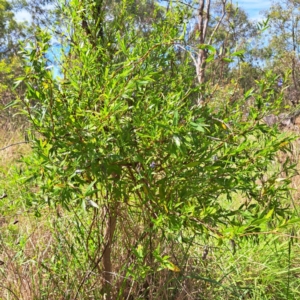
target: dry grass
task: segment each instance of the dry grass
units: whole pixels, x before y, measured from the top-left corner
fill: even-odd
[[[13,125],[8,124],[0,126],[0,168],[6,170],[10,168],[10,166],[20,159],[24,155],[28,154],[30,151],[30,147],[29,143],[24,143],[25,141],[24,133],[24,129],[15,129]]]
[[[51,246],[53,239],[45,222],[41,219],[37,220],[30,215],[23,212],[18,218],[18,224],[16,221],[12,222],[8,220],[6,224],[1,226],[1,230],[2,234],[0,242],[0,256],[3,263],[0,272],[0,282],[2,282],[2,289],[0,289],[0,299],[10,299],[13,294],[16,299],[38,299],[40,278],[38,278],[40,265],[43,260],[48,256],[48,248]]]

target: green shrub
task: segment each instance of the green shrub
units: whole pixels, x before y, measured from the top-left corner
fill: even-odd
[[[240,239],[255,240],[259,234],[276,233],[294,221],[287,203],[289,178],[293,167],[287,161],[282,170],[275,169],[273,163],[278,151],[288,151],[292,137],[280,133],[277,127],[268,127],[261,121],[268,109],[264,104],[274,97],[270,76],[258,82],[259,88],[247,92],[243,98],[231,104],[226,94],[223,99],[208,100],[202,105],[197,105],[202,88],[196,85],[189,57],[179,56],[177,44],[182,41],[180,12],[171,9],[145,36],[136,33],[133,21],[126,19],[126,1],[120,9],[120,13],[111,20],[105,17],[105,10],[96,20],[92,12],[97,8],[87,2],[74,1],[66,12],[70,21],[70,52],[62,57],[62,78],[54,78],[47,66],[46,54],[52,36],[41,30],[35,42],[23,48],[26,75],[19,80],[27,85],[27,97],[21,103],[31,125],[31,135],[34,154],[29,164],[32,171],[29,179],[37,180],[40,189],[34,196],[39,212],[47,204],[65,209],[67,217],[53,224],[57,240],[56,253],[43,263],[50,283],[47,288],[59,286],[56,297],[63,294],[68,299],[99,297],[106,294],[106,299],[122,299],[131,296],[135,299],[174,299],[185,293],[196,293],[196,299],[204,299],[200,295],[209,285],[222,287],[219,282],[202,274],[192,277],[188,266],[193,265],[190,255],[201,240],[202,262],[206,259],[205,249],[212,243],[223,245],[230,242],[234,254]],[[88,20],[88,32],[82,23]],[[66,227],[59,227],[63,221]],[[86,20],[82,11],[88,15]]]

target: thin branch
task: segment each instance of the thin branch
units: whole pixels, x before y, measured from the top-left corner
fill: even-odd
[[[194,6],[188,3],[186,3],[183,1],[179,1],[181,0],[177,1],[179,3],[189,7],[193,9],[196,9],[196,6]],[[172,1],[170,0],[169,0],[162,0],[162,2],[167,2],[168,4],[169,6]]]
[[[208,23],[210,20],[210,8],[211,2],[212,1],[208,0],[206,2],[206,17],[203,24],[203,34],[202,32],[203,38],[203,43],[204,43],[206,38],[208,27]]]
[[[178,44],[176,44],[176,46],[187,52],[188,52],[194,63],[195,67],[197,67],[197,62],[191,51],[188,50],[182,46]]]
[[[9,291],[15,298],[19,300],[21,298],[17,298],[19,297],[13,292],[13,290],[8,287],[4,286],[5,285],[0,284],[0,287]]]
[[[0,151],[2,151],[10,147],[21,144],[26,144],[30,142],[28,141],[22,141],[24,142],[19,142],[12,144],[9,145],[3,148],[0,148]]]
[[[211,45],[212,41],[212,39],[215,33],[218,29],[226,14],[226,4],[227,0],[223,0],[222,2],[223,4],[222,11],[222,15],[214,29],[212,33],[208,42],[209,45]]]

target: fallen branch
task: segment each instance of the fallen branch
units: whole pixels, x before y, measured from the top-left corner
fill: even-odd
[[[12,144],[9,145],[3,148],[0,148],[0,151],[4,150],[8,148],[16,145],[29,143],[29,141],[22,141],[24,142],[19,142]]]

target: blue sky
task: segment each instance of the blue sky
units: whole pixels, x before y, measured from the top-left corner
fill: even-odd
[[[231,2],[238,4],[238,6],[245,10],[249,17],[254,20],[254,19],[258,20],[259,19],[264,19],[263,15],[260,12],[269,8],[270,8],[272,1],[270,0],[234,0]]]
[[[21,21],[20,22],[24,21],[28,21],[30,20],[30,16],[29,13],[24,10],[20,11],[15,14],[17,21]]]

